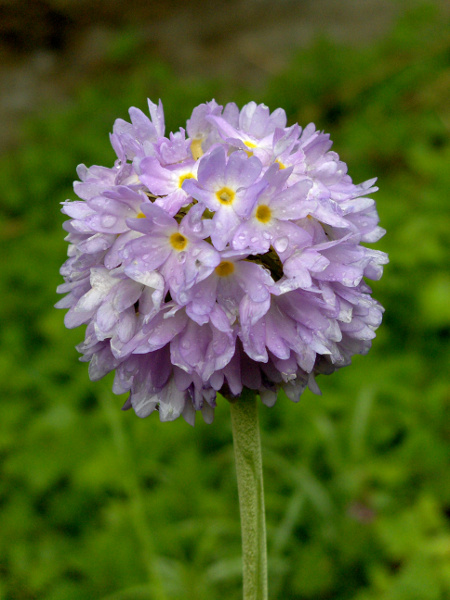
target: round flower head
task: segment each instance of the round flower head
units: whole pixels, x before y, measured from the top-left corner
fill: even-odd
[[[163,107],[149,102],[150,118],[136,108],[130,109],[131,123],[118,119],[110,139],[118,158],[112,168],[80,166],[74,189],[80,200],[64,202],[62,211],[70,218],[64,224],[69,244],[68,259],[60,270],[65,281],[57,291],[68,294],[56,306],[69,309],[65,318],[67,328],[87,324],[85,340],[78,347],[94,381],[115,370],[114,393],[130,393],[123,409],[132,408],[142,418],[157,410],[163,422],[182,416],[194,425],[196,411],[201,411],[206,422],[213,420],[217,391],[232,400],[246,387],[256,391],[265,405],[273,405],[281,387],[292,401],[298,401],[305,387],[320,394],[315,377],[349,364],[353,355],[368,352],[384,310],[374,298],[364,278],[379,279],[388,256],[360,244],[376,241],[382,236],[374,201],[367,196],[377,190],[374,179],[355,186],[339,156],[332,151],[329,136],[316,130],[314,125],[286,127],[286,113],[251,102],[239,110],[235,103],[221,107],[214,100],[195,108],[184,129],[165,137]]]

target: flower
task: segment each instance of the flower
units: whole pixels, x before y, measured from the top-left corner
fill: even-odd
[[[266,405],[274,405],[280,388],[295,402],[306,387],[320,394],[315,377],[349,364],[354,353],[366,354],[384,313],[364,279],[380,279],[387,255],[362,245],[382,238],[374,201],[368,196],[377,190],[374,179],[355,185],[338,155],[330,150],[331,140],[311,124],[302,130],[297,124],[288,128],[282,108],[271,113],[266,106],[252,102],[240,109],[232,103],[223,107],[212,101],[195,108],[184,129],[165,137],[163,107],[149,102],[150,118],[136,108],[130,109],[131,123],[118,119],[110,139],[118,158],[112,168],[78,166],[79,180],[73,186],[80,200],[63,202],[62,212],[70,218],[64,224],[69,244],[68,259],[60,270],[65,281],[57,291],[67,294],[56,306],[69,309],[64,319],[67,328],[87,324],[85,339],[78,347],[94,381],[115,370],[114,393],[130,393],[123,409],[133,408],[138,416],[145,417],[157,409],[163,422],[182,416],[192,425],[199,410],[207,423],[213,420],[217,391],[233,400],[245,387],[255,390]]]

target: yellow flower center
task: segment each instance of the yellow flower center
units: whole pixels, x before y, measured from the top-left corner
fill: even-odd
[[[279,166],[280,171],[281,169],[285,169],[286,168],[285,166],[280,160],[276,159],[275,161]]]
[[[146,216],[143,212],[139,212],[136,216],[136,218],[140,219],[142,218],[146,218]]]
[[[188,242],[187,238],[181,234],[177,232],[172,234],[169,239],[170,243],[175,250],[180,251],[184,250]]]
[[[248,141],[244,141],[244,143],[248,148],[253,149],[257,147],[257,145],[252,142]],[[248,156],[249,157],[253,155],[253,152],[251,151],[245,151]]]
[[[235,268],[233,263],[229,261],[222,261],[215,269],[215,273],[220,277],[225,277],[230,275],[234,272],[234,268]]]
[[[203,154],[202,145],[202,139],[194,139],[191,141],[191,145],[190,147],[193,158],[195,160],[199,159]]]
[[[179,178],[179,182],[178,184],[179,188],[182,188],[182,184],[183,184],[185,180],[193,178],[195,178],[193,174],[191,173],[187,173],[185,174],[180,176]]]
[[[235,192],[229,188],[228,187],[224,187],[222,188],[216,192],[216,196],[220,203],[224,205],[228,205],[232,204],[233,201],[235,196]]]
[[[256,219],[263,223],[267,223],[271,218],[271,211],[268,205],[259,205],[256,211]]]

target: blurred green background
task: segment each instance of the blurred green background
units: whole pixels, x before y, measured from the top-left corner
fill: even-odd
[[[0,160],[1,327],[0,336],[0,600],[166,599],[231,600],[241,598],[239,516],[227,402],[219,402],[214,423],[208,427],[199,418],[194,430],[182,421],[162,425],[155,416],[143,420],[119,410],[125,399],[111,395],[111,378],[90,384],[85,364],[78,363],[74,347],[83,337],[82,330],[65,331],[62,312],[53,309],[66,249],[59,203],[74,196],[71,186],[77,163],[111,165],[115,157],[107,139],[115,118],[126,118],[129,105],[146,110],[146,97],[164,102],[168,132],[184,124],[194,106],[215,97],[218,103],[255,101],[286,109],[290,123],[314,121],[318,128],[329,132],[355,183],[378,175],[380,191],[375,195],[382,224],[389,233],[375,246],[391,255],[382,280],[373,284],[374,294],[387,309],[371,353],[330,377],[319,379],[321,398],[306,392],[298,406],[281,397],[273,409],[261,408],[266,494],[271,599],[310,600],[445,600],[450,598],[450,414],[449,353],[450,312],[449,233],[450,146],[449,142],[450,52],[448,15],[437,2],[407,10],[402,2],[382,34],[355,45],[350,36],[315,35],[287,58],[270,65],[265,55],[254,55],[237,77],[220,50],[228,32],[202,24],[203,45],[211,50],[210,72],[205,65],[209,55],[198,57],[201,69],[187,69],[186,64],[198,55],[177,40],[184,27],[174,32],[169,49],[151,43],[139,19],[120,19],[123,3],[113,2],[112,28],[84,66],[76,70],[77,39],[73,32],[80,14],[63,12],[70,2],[36,3],[37,9],[50,6],[61,18],[52,38],[27,39],[14,19],[14,3],[6,2],[9,30],[3,19],[5,48],[14,48],[21,69],[30,57],[28,44],[46,45],[62,59],[51,70],[49,97],[35,99],[39,109],[10,127]],[[155,28],[178,3],[153,4],[151,26]],[[255,25],[250,11],[238,30],[244,33]],[[107,18],[99,9],[107,3],[96,2],[99,22]],[[74,45],[64,47],[64,26]],[[191,18],[202,20],[201,4]]]

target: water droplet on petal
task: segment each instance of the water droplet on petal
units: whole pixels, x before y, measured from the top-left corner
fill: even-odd
[[[287,237],[282,237],[277,239],[274,243],[274,247],[276,251],[282,253],[287,249],[289,242],[289,241]]]
[[[109,228],[115,225],[117,221],[116,217],[112,215],[106,215],[102,217],[101,222],[102,226],[106,228]]]
[[[254,238],[253,236],[250,240],[250,241],[253,245],[254,244],[258,241],[258,238],[254,236]]]
[[[187,252],[182,251],[181,253],[180,251],[177,257],[179,263],[182,264],[186,261],[187,254],[185,253]]]
[[[191,344],[189,340],[183,340],[181,343],[182,348],[186,350],[188,350],[190,348]]]

